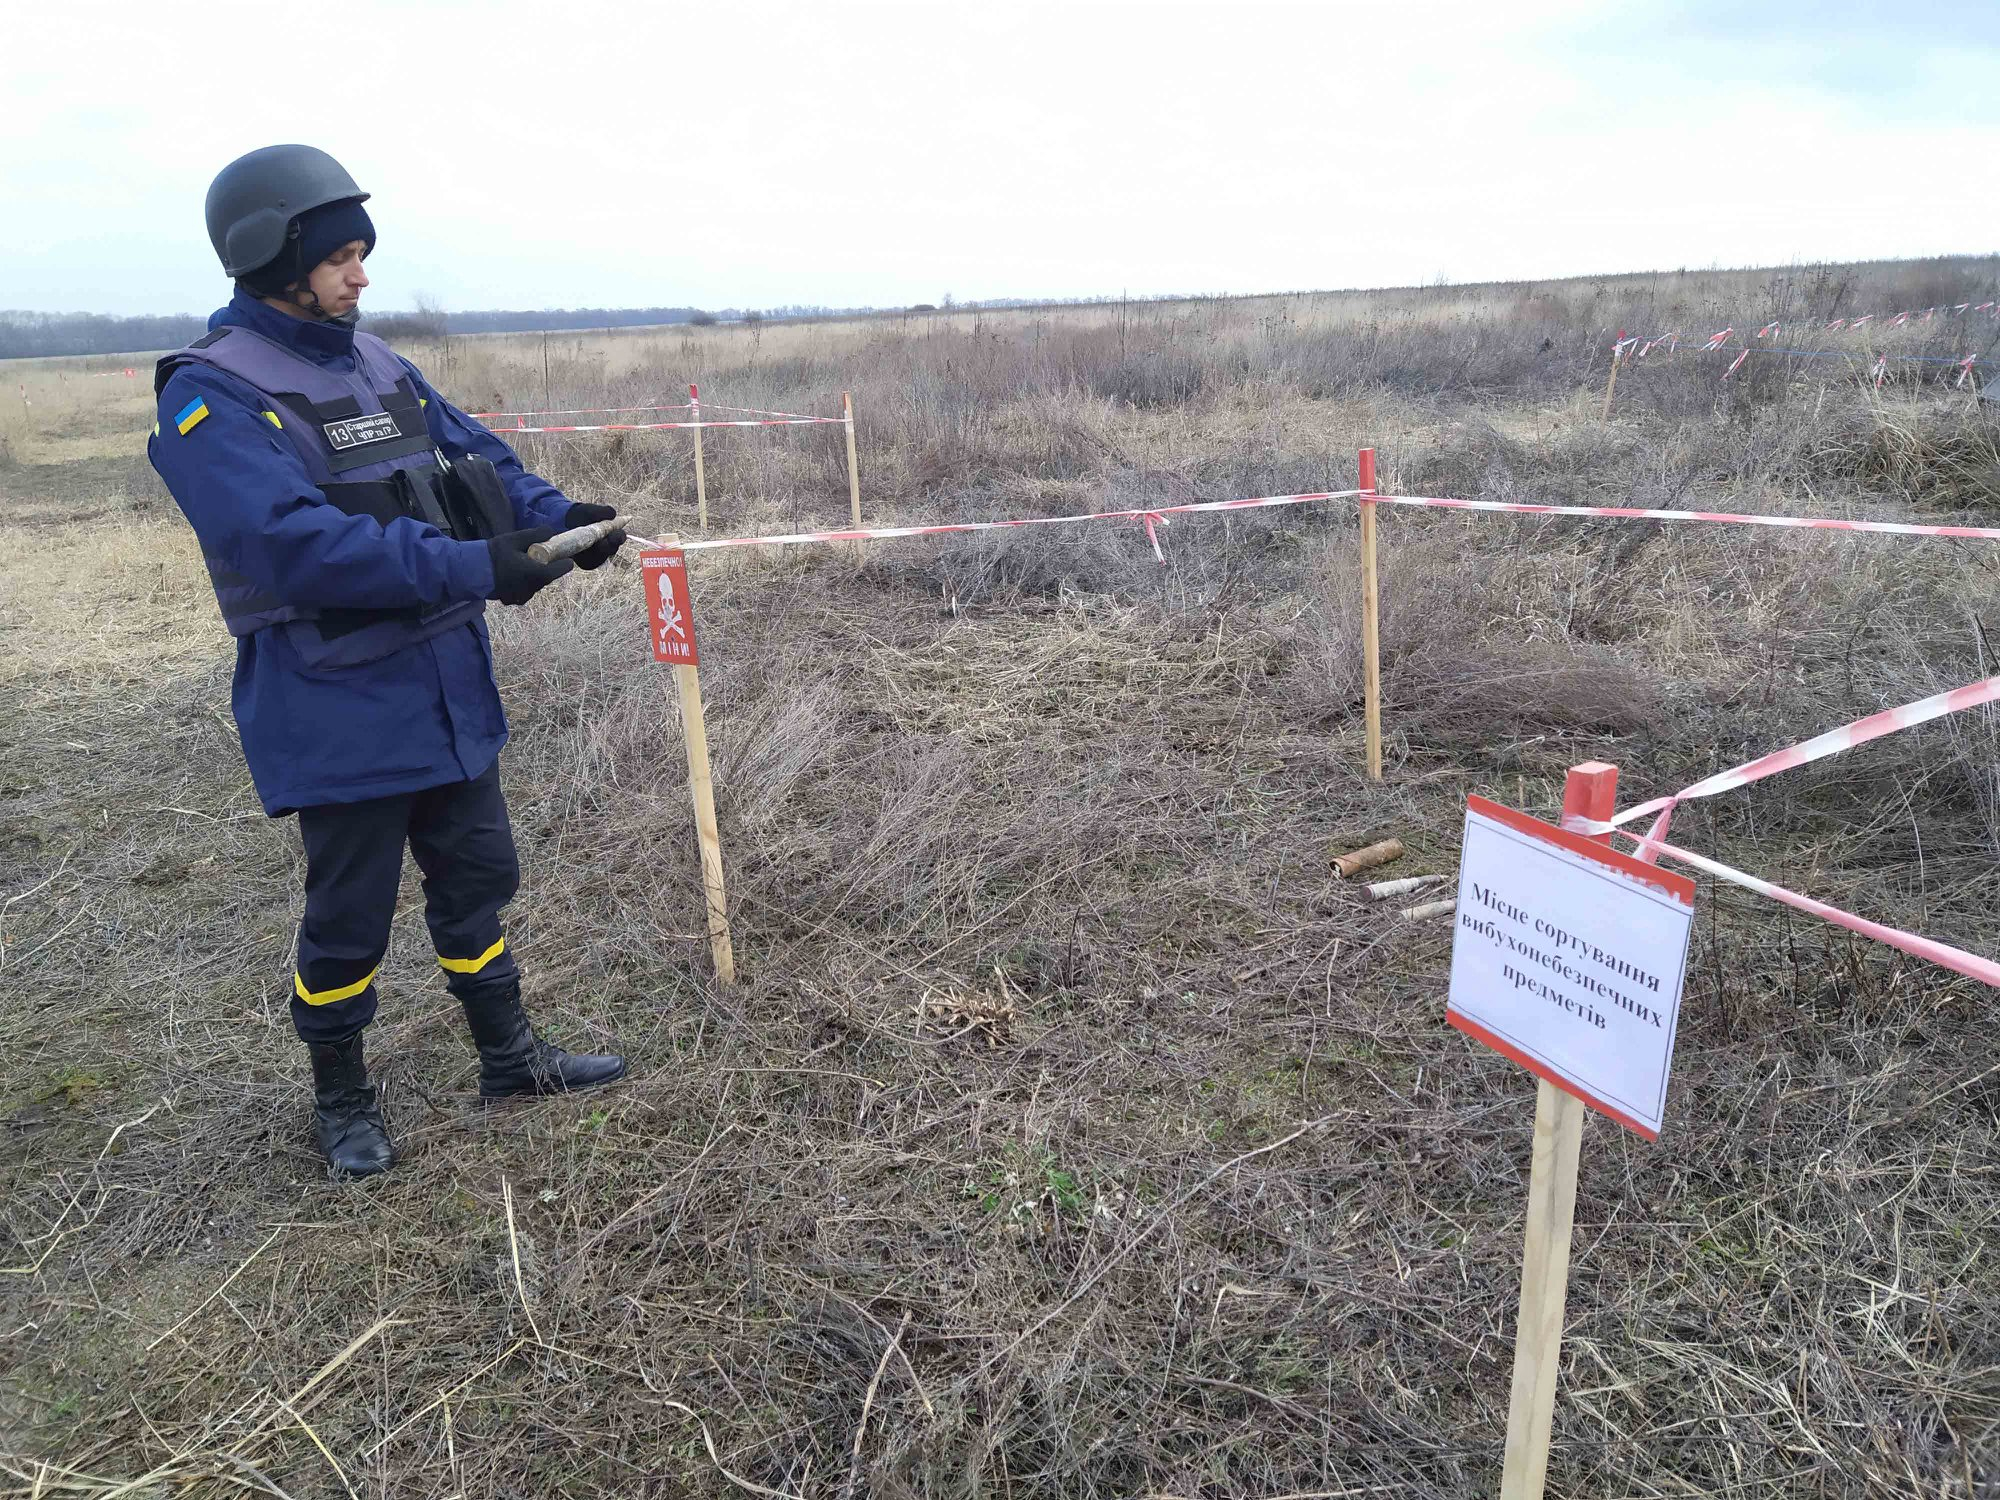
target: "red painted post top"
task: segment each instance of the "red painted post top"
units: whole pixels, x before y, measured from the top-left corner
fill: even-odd
[[[1366,448],[1359,451],[1359,469],[1358,486],[1361,490],[1372,493],[1376,491],[1375,455],[1373,448]]]
[[[1573,766],[1567,773],[1562,811],[1565,817],[1576,816],[1598,821],[1608,820],[1615,813],[1618,769],[1615,765],[1592,761]],[[1610,844],[1609,834],[1595,837],[1597,842]]]

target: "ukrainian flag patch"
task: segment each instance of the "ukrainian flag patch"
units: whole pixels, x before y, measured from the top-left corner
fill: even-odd
[[[198,397],[176,414],[175,420],[179,433],[185,435],[210,415],[204,398]]]

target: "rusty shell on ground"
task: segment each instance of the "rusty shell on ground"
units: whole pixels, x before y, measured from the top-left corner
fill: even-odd
[[[1332,863],[1338,878],[1347,879],[1356,874],[1392,861],[1404,854],[1404,845],[1400,839],[1393,837],[1333,858]]]

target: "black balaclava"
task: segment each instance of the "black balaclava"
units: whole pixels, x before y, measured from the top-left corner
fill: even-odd
[[[289,225],[285,248],[270,262],[238,280],[257,296],[288,299],[287,289],[296,284],[304,287],[310,271],[344,245],[359,240],[372,252],[376,242],[376,229],[360,200],[346,199],[304,212]],[[335,321],[320,308],[316,297],[307,287],[305,309],[314,317],[324,321]]]

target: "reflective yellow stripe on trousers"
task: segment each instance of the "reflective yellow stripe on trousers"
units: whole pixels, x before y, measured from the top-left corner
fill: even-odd
[[[298,998],[311,1007],[335,1003],[352,998],[366,989],[379,971],[379,964],[363,978],[349,985],[324,991],[310,991],[305,987],[302,976],[295,972],[295,992]]]
[[[505,950],[505,940],[503,936],[476,958],[458,959],[439,956],[438,962],[446,971],[462,974],[476,974]]]

